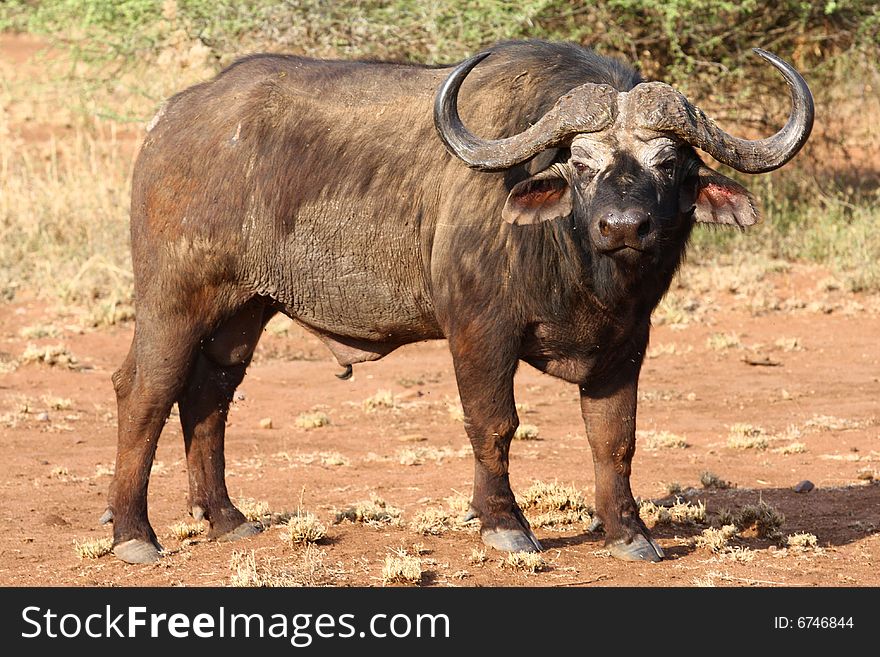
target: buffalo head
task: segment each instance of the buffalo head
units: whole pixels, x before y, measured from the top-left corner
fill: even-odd
[[[482,171],[501,171],[516,166],[551,148],[558,154],[549,165],[512,187],[501,215],[512,224],[530,224],[573,215],[586,230],[593,250],[618,259],[635,260],[654,252],[665,242],[681,243],[693,221],[744,226],[758,222],[758,214],[748,190],[705,165],[694,151],[695,146],[742,173],[762,173],[778,168],[793,158],[808,138],[813,124],[813,99],[805,81],[790,65],[768,52],[756,48],[755,52],[781,72],[790,88],[792,108],[787,124],[774,136],[750,141],[729,135],[675,89],[661,82],[642,83],[625,92],[603,84],[584,84],[563,95],[541,119],[521,133],[505,139],[484,140],[465,129],[457,110],[457,94],[467,74],[490,53],[482,53],[463,62],[450,74],[436,95],[434,115],[436,128],[448,150],[472,168]]]

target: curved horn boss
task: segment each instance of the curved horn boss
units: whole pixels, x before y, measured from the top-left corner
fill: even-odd
[[[448,149],[470,167],[483,171],[497,171],[507,169],[527,160],[543,150],[562,144],[576,134],[600,131],[613,123],[616,116],[616,99],[619,93],[609,85],[586,83],[560,97],[552,108],[536,123],[521,133],[508,138],[489,140],[479,138],[465,128],[460,118],[457,107],[458,92],[464,80],[474,67],[492,53],[484,52],[465,60],[454,69],[437,92],[434,107],[434,122],[440,137]]]
[[[584,84],[563,95],[535,125],[512,137],[492,140],[481,139],[466,129],[457,111],[457,96],[464,79],[490,52],[480,53],[460,63],[446,79],[435,97],[434,120],[439,136],[450,151],[472,168],[484,171],[499,171],[519,164],[545,149],[559,145],[578,133],[596,132],[610,126],[617,117],[619,101],[641,113],[641,127],[673,134],[725,164],[743,173],[764,173],[782,166],[794,157],[809,137],[814,119],[813,97],[803,77],[789,64],[772,53],[756,48],[755,52],[781,72],[789,86],[792,108],[785,126],[773,136],[757,140],[748,140],[732,136],[721,129],[701,110],[668,84],[657,82],[640,84],[624,95],[607,85]]]
[[[754,52],[779,70],[789,86],[792,108],[785,126],[772,136],[757,140],[748,140],[732,136],[721,129],[697,107],[667,84],[655,82],[636,86],[628,95],[628,102],[644,114],[644,119],[640,123],[645,127],[663,132],[670,132],[692,145],[704,151],[719,161],[743,173],[765,173],[781,167],[793,158],[808,139],[814,122],[814,108],[813,97],[805,80],[792,66],[772,53],[755,48]]]

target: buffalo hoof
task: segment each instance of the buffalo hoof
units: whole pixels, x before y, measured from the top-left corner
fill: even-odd
[[[602,529],[603,525],[602,520],[598,516],[594,516],[590,524],[587,528],[588,532],[592,533]]]
[[[244,522],[232,530],[216,538],[217,541],[224,542],[237,541],[237,540],[254,536],[262,532],[262,526],[260,523],[252,522]]]
[[[111,509],[107,508],[98,521],[101,525],[105,525],[113,521],[113,513]]]
[[[139,564],[152,563],[159,560],[161,547],[151,542],[140,539],[131,539],[113,547],[113,552],[116,557],[127,563],[134,564]]]
[[[532,553],[542,551],[542,546],[535,536],[529,532],[513,529],[496,529],[482,532],[481,535],[482,541],[487,545],[498,550],[508,552],[527,552]]]
[[[515,508],[514,513],[521,526],[521,529],[493,529],[481,531],[481,538],[486,545],[502,551],[511,552],[528,552],[532,553],[542,551],[543,547],[531,529],[529,524],[519,508]]]
[[[641,561],[658,562],[662,560],[665,556],[663,551],[660,547],[653,539],[649,539],[638,533],[629,544],[621,540],[605,545],[613,557],[626,561]]]
[[[206,517],[206,511],[201,505],[195,505],[191,507],[190,515],[197,521],[203,521]]]

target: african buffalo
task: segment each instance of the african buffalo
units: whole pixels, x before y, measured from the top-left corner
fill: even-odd
[[[241,59],[212,79],[173,96],[150,124],[133,173],[131,235],[137,320],[131,349],[113,379],[118,401],[118,452],[104,520],[114,522],[114,553],[131,563],[155,561],[160,549],[147,515],[147,483],[160,432],[174,402],[179,404],[189,475],[189,503],[193,517],[209,520],[211,537],[238,538],[258,531],[230,501],[225,483],[224,426],[233,392],[241,381],[266,322],[279,311],[320,337],[342,366],[381,358],[404,343],[447,338],[475,461],[471,516],[480,519],[483,542],[502,551],[541,550],[509,487],[508,449],[518,422],[512,384],[519,360],[580,387],[581,408],[594,458],[597,509],[611,554],[622,559],[656,561],[664,555],[641,520],[629,484],[635,444],[637,382],[648,339],[651,312],[666,292],[696,221],[747,227],[760,218],[749,191],[702,163],[695,146],[742,173],[765,173],[788,162],[807,140],[813,123],[813,99],[802,76],[771,53],[755,51],[781,73],[790,88],[792,109],[786,125],[770,138],[748,141],[723,132],[698,108],[665,83],[643,81],[634,69],[575,45],[532,41],[503,43],[452,68],[260,54]]]

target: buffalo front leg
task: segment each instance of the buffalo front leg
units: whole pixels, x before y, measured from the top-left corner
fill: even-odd
[[[635,449],[635,437],[638,369],[617,385],[597,390],[584,386],[580,388],[581,409],[593,455],[596,483],[596,513],[605,527],[607,549],[617,558],[630,561],[660,561],[664,555],[640,517],[638,507],[632,495],[630,484],[631,464]]]
[[[535,552],[543,549],[516,502],[509,483],[509,446],[518,424],[513,391],[513,379],[518,359],[512,356],[505,358],[489,346],[472,344],[464,349],[457,340],[451,340],[450,345],[453,355],[457,383],[464,413],[466,430],[473,448],[475,459],[474,488],[469,518],[477,517],[481,522],[481,536],[484,543],[499,550],[511,552]]]

